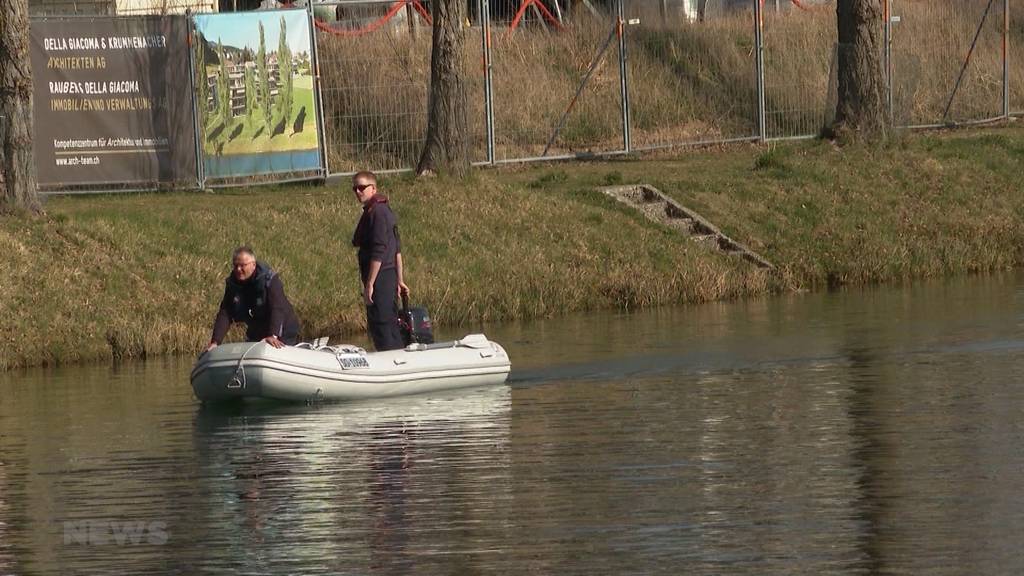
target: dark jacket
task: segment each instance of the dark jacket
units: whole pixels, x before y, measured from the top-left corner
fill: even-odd
[[[214,324],[212,340],[220,345],[232,322],[244,322],[247,327],[247,341],[258,341],[273,334],[286,343],[292,344],[296,342],[300,326],[292,306],[285,295],[282,282],[277,274],[263,262],[257,262],[254,274],[247,281],[239,282],[232,274],[225,279],[225,291]]]
[[[397,255],[401,252],[401,246],[396,217],[390,208],[386,197],[377,194],[363,207],[363,211],[354,233],[352,242],[353,246],[358,247],[358,259],[361,279],[365,282],[368,278],[371,259],[381,262],[381,270],[395,268]]]

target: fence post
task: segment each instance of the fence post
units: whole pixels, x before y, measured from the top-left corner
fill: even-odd
[[[620,97],[622,109],[623,143],[624,152],[629,153],[631,149],[629,102],[626,57],[624,10],[624,0],[617,0],[617,29],[619,53],[620,88]]]
[[[760,141],[766,141],[766,117],[765,80],[763,54],[763,25],[762,12],[760,0],[752,0],[754,7],[755,57],[757,102],[758,137]]]
[[[493,101],[492,66],[490,46],[490,33],[489,0],[478,0],[478,7],[481,29],[481,38],[483,55],[484,79],[484,101],[486,135],[487,162],[492,165],[495,163],[495,155]]]
[[[328,158],[328,146],[322,89],[322,79],[319,61],[318,46],[318,34],[316,26],[312,3],[307,3],[307,14],[311,44],[310,65],[313,78],[316,122],[318,130],[318,144],[321,156],[323,176],[325,180],[330,176],[330,170]]]
[[[196,82],[198,73],[195,66],[195,54],[197,37],[194,15],[189,7],[185,15],[188,31],[189,60],[191,99],[193,112],[194,145],[196,153],[196,172],[198,189],[205,190],[205,165],[202,146],[203,136],[202,116],[200,106],[206,106],[205,102],[198,102],[198,89]],[[205,70],[201,71],[202,81],[205,81]]]
[[[1009,118],[1010,114],[1010,96],[1009,73],[1009,34],[1010,18],[1009,16],[1010,4],[1009,0],[1004,0],[1004,11],[1002,44],[1003,76],[1003,114],[1004,118]]]

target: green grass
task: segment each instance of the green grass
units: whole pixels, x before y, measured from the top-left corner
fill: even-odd
[[[1024,128],[904,136],[881,148],[836,148],[826,142],[734,146],[653,158],[508,167],[474,172],[466,181],[388,177],[381,182],[400,218],[408,280],[416,303],[426,305],[441,326],[555,315],[592,308],[633,308],[764,294],[770,292],[1010,268],[1022,264],[1024,201],[1017,182],[1024,162]],[[176,193],[50,198],[44,217],[0,216],[0,317],[5,318],[0,367],[196,352],[206,342],[233,247],[247,242],[280,273],[303,324],[305,337],[349,335],[364,328],[355,260],[350,238],[359,210],[345,181],[331,187],[295,186],[228,190],[212,194]],[[739,260],[711,253],[597,192],[598,185],[641,182],[651,184],[707,217],[725,232],[777,264],[778,272],[768,273]]]

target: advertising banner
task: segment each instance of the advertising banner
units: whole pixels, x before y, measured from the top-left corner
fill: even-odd
[[[312,38],[307,12],[303,9],[195,15],[196,39],[194,43],[197,95],[205,177],[212,179],[318,171],[323,169],[317,125],[317,106],[313,72]]]
[[[184,16],[39,20],[31,23],[31,58],[34,81],[35,154],[38,180],[41,185],[149,184],[166,183],[197,185],[196,139],[189,66],[188,21]]]

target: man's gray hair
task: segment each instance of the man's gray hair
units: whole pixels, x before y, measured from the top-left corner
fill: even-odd
[[[232,253],[232,261],[234,261],[239,255],[243,254],[247,254],[251,256],[255,259],[255,254],[252,248],[248,245],[241,245],[234,249]]]

